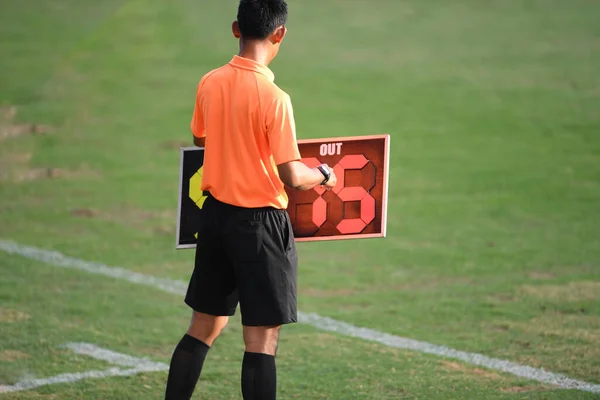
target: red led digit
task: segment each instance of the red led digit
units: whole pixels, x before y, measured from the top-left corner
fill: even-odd
[[[375,219],[375,199],[362,187],[344,187],[345,179],[344,175],[346,170],[360,170],[366,166],[369,162],[364,155],[345,155],[334,168],[335,173],[338,181],[333,190],[343,202],[356,201],[360,201],[360,218],[356,218],[342,219],[337,226],[338,231],[342,234],[355,234],[359,233],[370,223]]]
[[[342,208],[344,203],[349,202],[360,202],[360,218],[346,218],[341,220],[336,227],[341,234],[356,234],[362,232],[366,226],[374,220],[376,207],[375,200],[367,191],[371,189],[375,184],[375,176],[372,177],[372,184],[363,182],[363,185],[370,185],[366,189],[362,186],[350,187],[345,187],[345,172],[348,170],[362,170],[370,161],[362,154],[357,155],[346,155],[333,168],[337,178],[337,183],[332,190],[342,202]],[[312,203],[301,203],[296,205],[306,204],[310,204],[311,208],[311,222],[319,229],[324,225],[328,217],[328,205],[326,200],[322,196],[325,192],[324,188],[318,186],[314,188],[318,196]],[[308,167],[313,168],[323,163],[317,157],[309,157],[301,159]]]

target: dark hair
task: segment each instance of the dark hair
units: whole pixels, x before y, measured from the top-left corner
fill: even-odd
[[[238,23],[242,38],[251,39],[265,39],[279,26],[285,24],[287,20],[288,10],[287,4],[285,0],[240,0],[237,17]]]

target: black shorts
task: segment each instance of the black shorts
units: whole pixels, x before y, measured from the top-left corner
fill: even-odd
[[[195,257],[195,268],[189,283],[185,301],[193,310],[215,316],[233,316],[239,300],[243,326],[271,326],[297,322],[297,279],[298,257],[290,219],[287,211],[273,208],[242,208],[223,203],[209,195],[204,204],[202,216],[198,229],[198,238]]]

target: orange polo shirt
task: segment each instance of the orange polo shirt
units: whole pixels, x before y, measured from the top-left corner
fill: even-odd
[[[296,140],[295,122],[290,97],[274,83],[274,74],[268,67],[250,59],[234,56],[229,63],[206,74],[201,80],[197,89],[196,102],[191,123],[191,130],[196,137],[206,137],[202,189],[210,192],[214,197],[222,202],[242,207],[264,207],[269,206],[281,209],[287,208],[288,198],[283,184],[279,177],[277,165],[287,162],[301,159]]]

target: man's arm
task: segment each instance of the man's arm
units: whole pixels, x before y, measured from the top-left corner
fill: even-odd
[[[200,90],[202,85],[202,81],[198,86],[196,96],[192,118],[190,124],[190,128],[192,132],[195,145],[199,147],[205,147],[205,142],[206,134],[202,106],[200,102]]]
[[[311,168],[302,162],[298,148],[296,138],[295,123],[293,109],[289,96],[286,94],[281,94],[278,98],[274,99],[267,111],[267,119],[268,117],[267,130],[269,143],[273,156],[274,160],[277,165],[280,179],[283,183],[292,188],[300,190],[309,190],[321,184],[325,178],[324,174],[317,168]],[[332,169],[328,167],[331,176],[326,185],[329,189],[337,183]]]
[[[319,185],[325,178],[323,174],[316,168],[310,168],[300,161],[291,161],[289,162],[278,165],[279,176],[283,183],[294,189],[301,190],[309,190]]]

